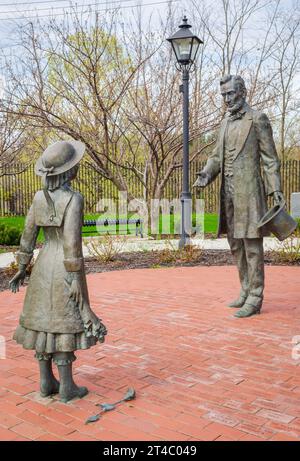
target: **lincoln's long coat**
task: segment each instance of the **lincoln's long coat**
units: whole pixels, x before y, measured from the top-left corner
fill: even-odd
[[[243,108],[246,112],[240,122],[240,128],[235,139],[228,140],[230,151],[234,151],[233,172],[234,194],[234,238],[257,238],[268,234],[257,229],[257,224],[267,209],[266,196],[276,191],[281,191],[280,164],[273,138],[272,129],[267,116],[264,113],[251,109],[246,103]],[[220,202],[218,235],[227,232],[224,205],[222,200],[224,184],[223,172],[224,158],[224,139],[228,120],[228,116],[222,121],[216,146],[203,171],[208,173],[212,182],[220,172],[221,173]],[[264,173],[264,184],[261,175],[261,165]]]
[[[39,230],[42,226],[45,237],[45,243],[39,254],[32,271],[25,298],[23,310],[20,319],[20,325],[31,330],[53,333],[79,333],[84,331],[84,325],[90,320],[96,323],[97,318],[90,307],[85,274],[83,263],[81,230],[83,219],[83,199],[82,195],[67,188],[61,188],[50,193],[56,210],[56,216],[51,216],[43,191],[39,191],[35,196],[27,217],[24,231],[21,240],[20,251],[18,257],[20,262],[27,264],[31,258]],[[83,297],[83,309],[79,309],[78,305],[69,298],[72,275],[70,271],[74,270],[74,265],[81,265],[77,275],[81,285]]]

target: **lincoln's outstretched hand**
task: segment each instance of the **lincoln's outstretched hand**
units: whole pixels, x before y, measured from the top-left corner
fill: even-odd
[[[204,172],[200,172],[199,174],[198,172],[198,177],[196,181],[193,185],[193,187],[206,187],[208,184],[210,180],[210,178],[208,174]]]

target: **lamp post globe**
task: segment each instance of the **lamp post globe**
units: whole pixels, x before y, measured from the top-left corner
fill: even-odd
[[[186,16],[184,16],[183,21],[181,25],[179,25],[179,30],[169,38],[166,40],[171,43],[177,62],[181,66],[191,66],[194,62],[196,58],[199,47],[199,45],[204,42],[191,32],[191,25],[189,25]]]

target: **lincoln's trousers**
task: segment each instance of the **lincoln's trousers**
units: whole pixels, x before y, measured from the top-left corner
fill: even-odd
[[[263,238],[246,238],[240,239],[234,238],[234,207],[233,196],[234,194],[232,178],[228,177],[225,177],[224,185],[223,202],[225,210],[227,229],[227,237],[231,252],[235,259],[238,269],[241,286],[241,296],[246,297],[246,303],[257,307],[261,307],[263,298],[264,282],[264,261]]]

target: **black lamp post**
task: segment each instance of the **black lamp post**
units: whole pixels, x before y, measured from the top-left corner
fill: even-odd
[[[189,74],[191,67],[195,60],[198,51],[199,45],[204,43],[190,31],[191,25],[188,24],[186,16],[184,16],[183,23],[179,26],[179,30],[171,37],[167,39],[171,44],[176,57],[179,69],[182,73],[182,84],[180,87],[180,91],[183,95],[183,187],[181,195],[182,210],[181,221],[181,238],[178,246],[181,248],[188,244],[190,239],[191,227],[192,197],[190,192],[189,183]]]

